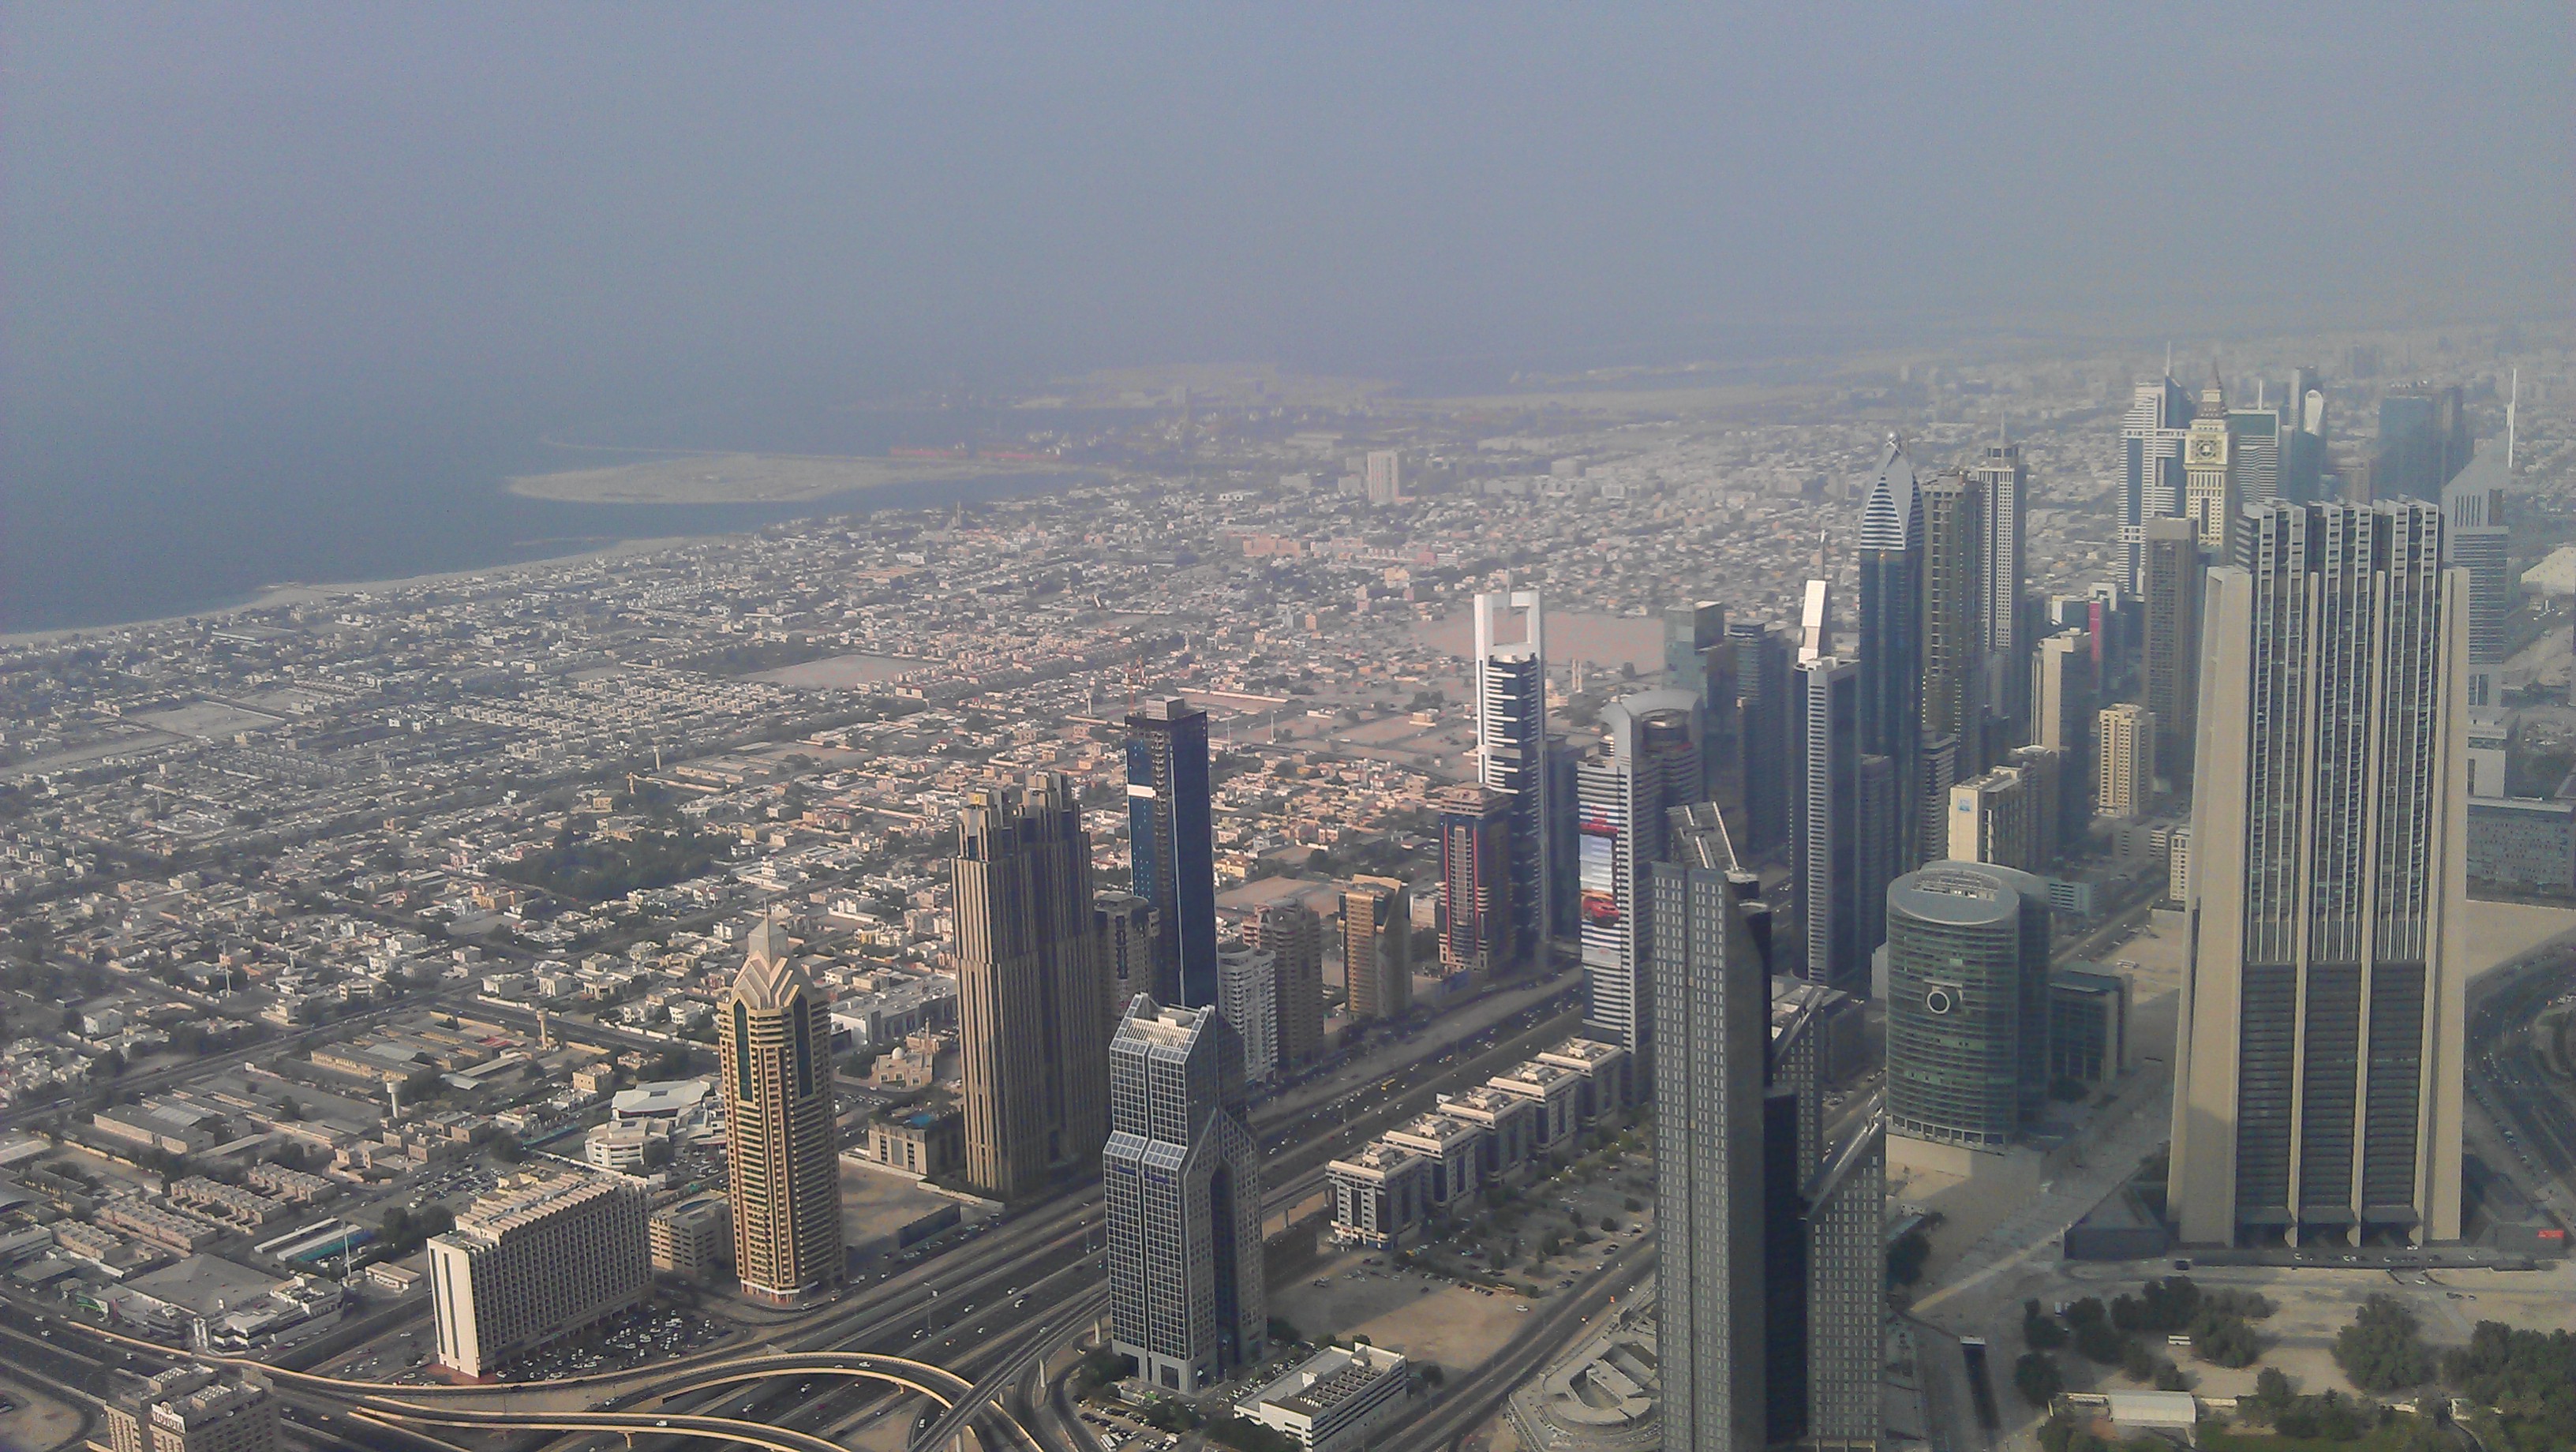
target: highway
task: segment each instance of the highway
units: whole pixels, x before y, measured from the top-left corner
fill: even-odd
[[[538,1415],[493,1408],[493,1387],[404,1386],[281,1377],[294,1431],[317,1446],[355,1446],[370,1452],[433,1452],[450,1445],[393,1418],[456,1417],[457,1424],[576,1434],[567,1449],[609,1432],[648,1452],[719,1431],[712,1423],[754,1421],[781,1435],[832,1439],[922,1404],[923,1391],[825,1371],[814,1353],[857,1353],[946,1368],[996,1396],[991,1429],[1007,1442],[1088,1451],[1094,1444],[1078,1419],[1045,1385],[1044,1358],[1087,1331],[1104,1307],[1098,1186],[1076,1185],[1017,1211],[996,1230],[926,1262],[848,1289],[826,1308],[777,1319],[776,1330],[714,1350],[655,1364],[648,1378],[631,1371],[558,1379],[555,1386],[594,1386],[601,1395],[588,1410]],[[1328,1162],[1432,1104],[1436,1095],[1471,1087],[1575,1029],[1579,980],[1563,973],[1491,998],[1317,1073],[1255,1111],[1254,1128],[1267,1153],[1266,1213],[1275,1223],[1321,1187]],[[53,1348],[77,1405],[94,1401],[110,1349],[94,1358],[15,1331],[21,1344]],[[1546,1353],[1546,1334],[1597,1288],[1588,1286],[1543,1312],[1513,1343],[1532,1364]],[[631,1047],[662,1042],[605,1026],[558,1022],[557,1033]],[[723,1369],[758,1356],[781,1357],[752,1389]],[[533,1026],[533,1014],[477,1002],[472,1009]],[[1474,1378],[1437,1404],[1467,1406]],[[60,1322],[59,1338],[81,1336],[81,1323]],[[914,1431],[925,1431],[934,1414],[919,1412]],[[1505,1391],[1525,1370],[1496,1383]]]
[[[2576,1109],[2571,1109],[2569,1087],[2546,1074],[2524,1031],[2543,1005],[2576,985],[2576,944],[2562,943],[2544,945],[2519,962],[2494,971],[2472,989],[2465,1035],[2467,1093],[2495,1125],[2517,1162],[2494,1165],[2568,1225],[2576,1225]]]

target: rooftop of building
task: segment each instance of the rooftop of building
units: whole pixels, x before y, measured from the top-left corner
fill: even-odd
[[[202,1317],[212,1317],[261,1299],[275,1289],[292,1283],[290,1279],[261,1271],[214,1256],[192,1255],[127,1282],[129,1289]]]
[[[496,1190],[479,1198],[457,1217],[453,1235],[487,1242],[562,1209],[625,1190],[635,1182],[589,1172],[536,1172],[505,1178]]]
[[[1272,1405],[1311,1417],[1321,1416],[1386,1377],[1403,1373],[1407,1359],[1397,1353],[1365,1344],[1348,1348],[1328,1348],[1285,1372],[1246,1399],[1246,1406]]]

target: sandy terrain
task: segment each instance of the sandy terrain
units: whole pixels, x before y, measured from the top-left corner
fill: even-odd
[[[712,504],[804,501],[894,484],[994,477],[1056,467],[1032,463],[895,459],[848,456],[793,456],[746,454],[692,454],[681,457],[511,478],[509,492],[527,497],[582,503]]]
[[[1513,1307],[1529,1304],[1525,1299],[1501,1294],[1488,1296],[1415,1273],[1362,1264],[1368,1257],[1355,1252],[1326,1259],[1308,1278],[1272,1293],[1272,1313],[1291,1322],[1308,1339],[1330,1334],[1367,1337],[1371,1343],[1456,1372],[1487,1361],[1516,1331],[1523,1317]],[[1319,1278],[1329,1283],[1321,1288],[1311,1283]]]
[[[1581,660],[1591,668],[1615,669],[1622,662],[1634,665],[1640,676],[1634,688],[1642,689],[1658,683],[1663,667],[1662,621],[1657,618],[1550,612],[1545,619],[1546,651],[1552,663]],[[1474,646],[1472,613],[1462,610],[1439,621],[1415,626],[1416,638],[1461,658]]]
[[[17,1405],[15,1410],[0,1414],[0,1452],[51,1452],[51,1449],[77,1443],[83,1428],[83,1419],[75,1408],[16,1379],[0,1377],[0,1392]]]
[[[756,674],[747,678],[802,689],[848,689],[896,680],[930,664],[922,661],[858,654],[819,659]]]

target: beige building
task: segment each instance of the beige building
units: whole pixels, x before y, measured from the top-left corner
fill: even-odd
[[[2148,814],[2154,799],[2156,719],[2151,711],[2135,703],[2121,703],[2102,709],[2098,718],[2097,814],[2102,817],[2132,819]]]
[[[2140,653],[2145,705],[2159,734],[2154,761],[2180,785],[2190,777],[2192,740],[2199,687],[2199,657],[2206,560],[2195,527],[2189,519],[2151,519],[2144,524],[2143,629]]]
[[[731,1265],[732,1220],[730,1206],[723,1197],[711,1194],[680,1201],[653,1210],[647,1222],[650,1262],[654,1271],[696,1280],[711,1279]]]
[[[718,1035],[729,1138],[728,1187],[734,1225],[736,1270],[744,1295],[774,1304],[791,1305],[840,1282],[844,1274],[837,1126],[833,1103],[829,1015],[811,981],[795,963],[786,930],[766,920],[753,931],[751,949],[719,1016]]]
[[[1107,1135],[1107,1049],[1110,1021],[1094,923],[1090,840],[1069,782],[1056,773],[1038,773],[1027,787],[976,791],[959,816],[957,852],[950,862],[958,985],[966,1177],[984,1193],[1005,1201],[1027,1197],[1064,1173],[1093,1164]]]
[[[1392,878],[1360,876],[1341,894],[1347,1016],[1355,1022],[1400,1019],[1411,1011],[1411,962],[1412,928],[1411,889],[1408,883]]]
[[[2180,1001],[2168,1199],[2185,1244],[2423,1244],[2460,1238],[2466,889],[2466,574],[2442,568],[2442,515],[2433,504],[2407,500],[2366,506],[2276,503],[2244,510],[2243,565],[2212,571],[2195,804],[2185,850],[2190,973]]]
[[[1282,902],[1263,906],[1244,924],[1243,935],[1248,944],[1271,956],[1275,975],[1274,990],[1278,1062],[1283,1072],[1314,1059],[1323,1049],[1322,965],[1323,933],[1319,916],[1298,902]]]
[[[280,1446],[279,1406],[264,1384],[237,1373],[195,1364],[183,1364],[149,1377],[120,1370],[111,1374],[112,1385],[106,1408],[112,1452],[277,1452]]]
[[[467,1377],[489,1377],[510,1359],[642,1301],[650,1290],[646,1192],[639,1182],[623,1177],[576,1172],[545,1172],[511,1177],[459,1215],[455,1228],[427,1243],[439,1361]]]

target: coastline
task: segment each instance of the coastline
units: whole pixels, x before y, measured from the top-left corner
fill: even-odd
[[[269,587],[250,600],[204,609],[141,619],[0,634],[0,648],[46,645],[88,636],[103,636],[129,630],[157,627],[193,619],[214,620],[256,611],[317,602],[349,595],[421,588],[476,579],[513,575],[657,551],[722,536],[722,532],[626,540],[569,554],[543,556],[493,566],[434,572],[395,578],[358,581],[283,584]]]
[[[969,482],[1026,474],[1050,463],[1040,458],[922,458],[693,452],[683,455],[594,468],[512,476],[505,481],[505,491],[517,497],[589,505],[760,505],[795,504],[904,486]]]

